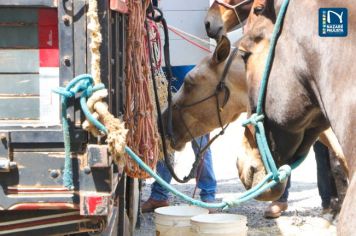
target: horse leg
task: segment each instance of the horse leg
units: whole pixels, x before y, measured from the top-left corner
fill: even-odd
[[[354,174],[351,179],[342,207],[337,227],[337,234],[341,236],[355,235],[356,229],[356,224],[354,223],[354,219],[356,219],[356,203],[355,199],[356,193],[356,175]]]
[[[337,138],[331,128],[329,128],[323,132],[319,135],[319,139],[323,144],[329,148],[329,150],[332,150],[335,155],[330,156],[333,158],[335,158],[336,157],[341,165],[347,177],[349,176],[349,172],[348,167],[346,160],[346,159],[341,148],[341,146],[338,141]]]
[[[331,207],[336,214],[339,213],[346,194],[348,186],[348,177],[345,172],[343,168],[338,160],[335,156],[336,155],[333,150],[329,149],[329,158],[331,170],[331,173],[334,179],[337,195],[337,199],[334,199],[337,201],[332,201]]]

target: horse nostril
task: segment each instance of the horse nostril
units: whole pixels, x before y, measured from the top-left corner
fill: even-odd
[[[205,27],[207,31],[210,29],[210,22],[209,21],[205,21]]]

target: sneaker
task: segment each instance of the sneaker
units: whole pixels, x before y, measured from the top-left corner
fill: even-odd
[[[288,204],[287,202],[283,202],[273,201],[267,208],[264,213],[264,217],[267,218],[277,218],[281,216],[282,212],[283,212],[288,209]]]
[[[143,203],[141,208],[143,213],[153,212],[156,208],[162,207],[169,206],[168,200],[155,200],[151,198],[150,198],[145,202]]]

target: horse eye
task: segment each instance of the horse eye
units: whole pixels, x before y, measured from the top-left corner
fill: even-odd
[[[257,6],[259,7],[255,7],[254,10],[254,14],[258,15],[262,14],[263,10],[264,10],[264,6]]]
[[[244,50],[239,50],[239,53],[241,57],[244,61],[245,65],[247,63],[249,56],[250,58],[251,52],[243,51]]]
[[[193,86],[194,85],[190,82],[186,81],[184,83],[184,88],[188,90],[191,90]]]

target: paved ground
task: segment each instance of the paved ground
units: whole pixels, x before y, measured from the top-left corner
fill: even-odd
[[[292,174],[292,186],[290,190],[289,203],[289,208],[279,219],[273,220],[268,220],[263,218],[263,211],[268,203],[253,200],[229,210],[227,212],[244,215],[248,218],[249,235],[335,235],[335,226],[329,222],[332,215],[327,215],[321,216],[321,210],[320,206],[321,202],[316,185],[316,167],[313,153],[311,152],[305,162],[296,170]],[[238,134],[241,130],[240,125],[241,123],[240,120],[230,125],[225,135],[217,140],[212,146],[213,160],[215,173],[218,180],[218,189],[217,200],[221,201],[225,197],[243,192],[244,188],[237,177],[237,171],[235,165],[236,158],[239,151],[240,138]],[[186,175],[194,158],[190,143],[183,151],[176,154],[176,169],[180,177]],[[140,227],[135,232],[134,236],[155,236],[154,215],[145,213],[140,215]],[[195,181],[193,180],[186,184],[182,185],[173,181],[172,184],[178,189],[189,195],[192,195],[195,185]],[[151,180],[147,180],[143,190],[143,194],[142,199],[145,200],[149,197]],[[170,200],[172,204],[184,204],[181,200],[172,195]]]

